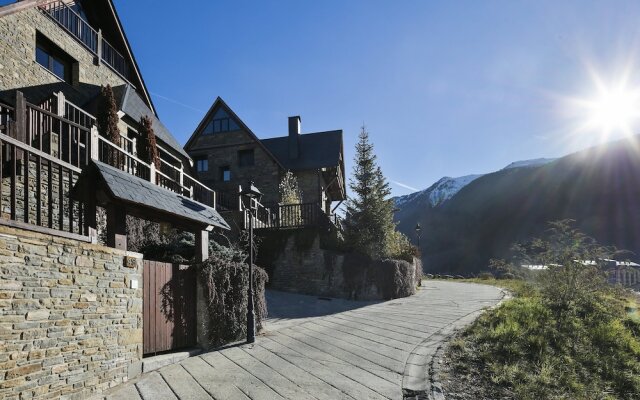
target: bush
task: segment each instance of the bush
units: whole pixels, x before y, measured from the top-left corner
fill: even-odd
[[[371,298],[374,290],[376,295],[385,300],[409,296],[415,294],[416,288],[416,272],[413,265],[406,261],[402,260],[372,260],[365,255],[354,253],[350,253],[345,256],[343,267],[343,272],[346,292],[348,297],[352,299],[362,299]]]
[[[537,240],[523,247],[526,262],[547,265],[547,269],[539,272],[534,287],[521,280],[512,282],[522,282],[516,298],[481,316],[463,336],[465,343],[454,350],[469,365],[480,365],[483,370],[478,379],[502,389],[506,395],[520,399],[625,399],[640,398],[640,343],[637,323],[626,315],[621,294],[607,284],[599,261],[609,257],[610,250],[597,245],[593,240],[572,229],[567,221],[552,223],[549,240]],[[508,269],[502,269],[502,276],[509,274]]]
[[[200,279],[205,289],[205,297],[209,306],[209,323],[207,328],[210,344],[215,347],[246,337],[247,309],[248,305],[247,294],[249,285],[248,274],[249,265],[236,262],[231,262],[217,257],[213,257],[198,266]],[[265,295],[265,285],[268,279],[266,272],[261,268],[254,266],[254,285],[253,289],[254,301],[254,308],[257,330],[262,330],[262,323],[267,315],[267,311]]]

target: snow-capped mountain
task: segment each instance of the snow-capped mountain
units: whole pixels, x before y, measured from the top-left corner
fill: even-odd
[[[455,178],[449,177],[443,177],[427,189],[412,193],[408,195],[396,197],[395,202],[396,207],[400,208],[409,203],[428,205],[431,207],[437,207],[453,197],[463,188],[478,178],[484,176],[483,174],[474,174]],[[544,158],[525,160],[514,162],[506,166],[503,170],[517,168],[528,168],[537,167],[554,161],[556,159]]]

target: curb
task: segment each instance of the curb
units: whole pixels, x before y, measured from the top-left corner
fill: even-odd
[[[502,294],[501,298],[495,305],[471,312],[431,335],[417,346],[410,354],[405,364],[405,369],[403,374],[402,385],[403,400],[446,400],[440,377],[443,355],[450,341],[457,333],[461,329],[469,325],[487,310],[493,309],[512,297],[510,292],[500,288]],[[436,337],[440,343],[436,348],[431,345]]]

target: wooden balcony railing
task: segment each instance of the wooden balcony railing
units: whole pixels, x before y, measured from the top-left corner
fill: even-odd
[[[293,204],[275,205],[266,207],[258,203],[254,208],[253,212],[254,218],[254,229],[283,229],[321,226],[326,223],[330,220],[321,208],[319,203],[309,203]],[[245,227],[248,226],[249,218],[251,214],[249,210],[245,210]]]
[[[88,239],[88,229],[84,220],[84,205],[69,198],[69,194],[82,170],[92,159],[107,163],[127,173],[204,204],[216,208],[217,193],[186,173],[181,169],[162,159],[161,168],[156,169],[155,165],[144,162],[127,150],[133,141],[116,144],[99,135],[94,123],[87,127],[94,118],[71,103],[66,102],[64,107],[49,107],[65,115],[61,115],[26,102],[22,93],[17,92],[15,107],[0,103],[0,217],[5,224],[28,224],[33,227],[63,232],[76,238]]]
[[[110,67],[127,80],[129,79],[130,67],[125,57],[103,38],[100,30],[96,30],[86,21],[72,9],[62,1],[53,1],[41,5],[40,8],[81,43],[92,53]]]
[[[22,227],[26,224],[46,233],[50,230],[66,232],[73,237],[84,240],[88,240],[88,229],[84,219],[84,205],[70,198],[69,192],[81,173],[81,169],[0,132],[0,205],[1,217],[16,227]]]

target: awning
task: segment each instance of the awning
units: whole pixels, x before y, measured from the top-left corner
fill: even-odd
[[[78,181],[71,192],[74,199],[85,201],[90,196],[96,196],[98,205],[103,206],[109,203],[113,203],[126,208],[127,214],[132,215],[155,222],[167,222],[179,228],[190,231],[209,230],[213,227],[229,230],[229,226],[215,209],[184,196],[158,186],[101,162],[93,160],[90,164],[85,167]]]

